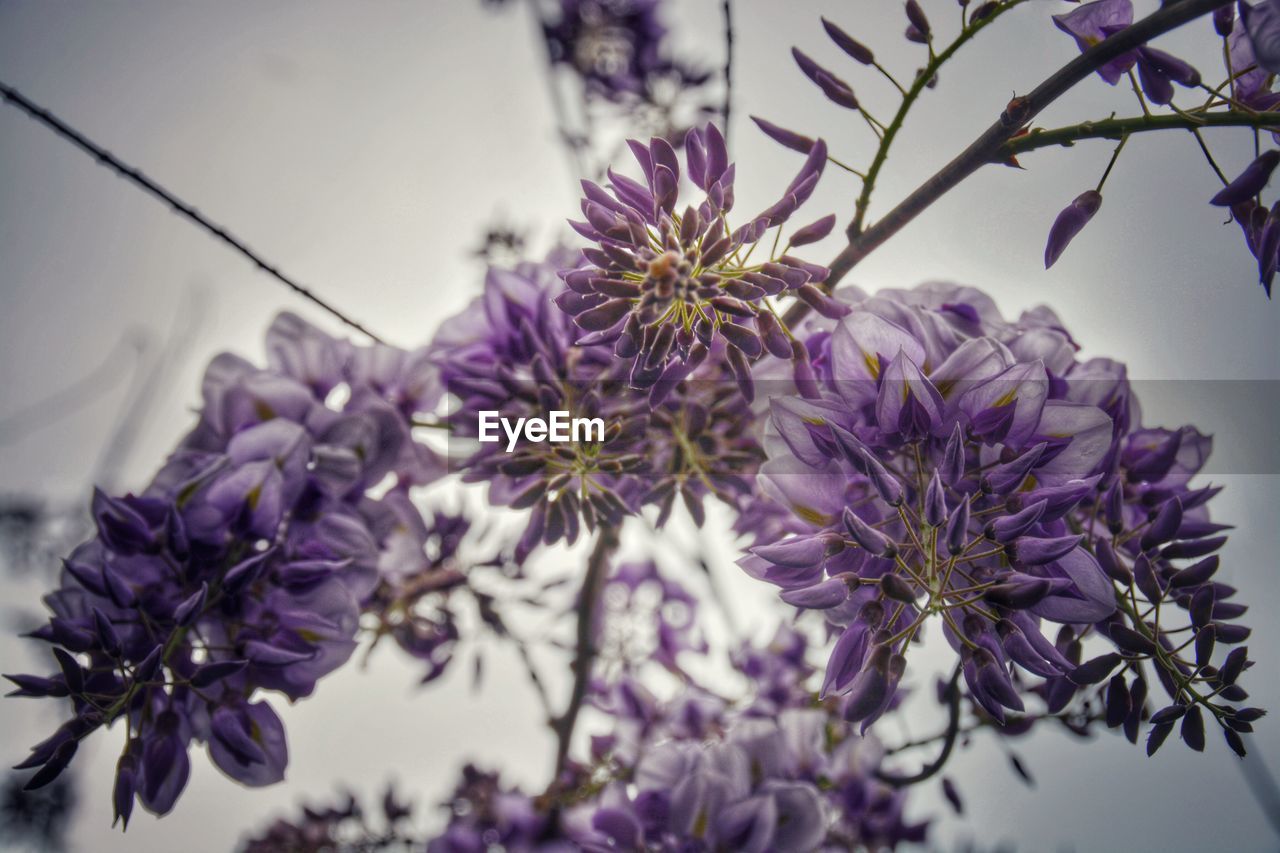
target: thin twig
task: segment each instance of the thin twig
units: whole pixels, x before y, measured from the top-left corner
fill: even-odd
[[[965,27],[953,41],[939,53],[935,54],[931,51],[928,64],[918,72],[909,89],[904,91],[901,104],[880,138],[880,143],[869,167],[855,206],[855,215],[847,230],[850,237],[862,230],[877,178],[886,161],[895,138],[910,111],[920,96],[945,63],[965,44],[1004,13],[1020,4],[1026,0],[1011,0],[1006,4],[998,7],[995,12],[977,22]]]
[[[1247,755],[1240,762],[1241,769],[1249,783],[1248,787],[1274,830],[1280,836],[1280,788],[1255,743],[1250,748]]]
[[[847,231],[849,242],[829,265],[830,274],[822,286],[829,291],[862,260],[892,237],[940,198],[980,168],[996,159],[1002,148],[1037,115],[1062,95],[1106,63],[1157,37],[1215,9],[1229,4],[1230,0],[1184,0],[1164,5],[1154,13],[1089,48],[1047,78],[1027,95],[1012,99],[997,120],[973,142],[872,226],[859,233],[855,217]],[[784,318],[789,325],[799,321],[809,311],[806,303],[796,303]]]
[[[945,697],[948,703],[948,725],[943,737],[943,743],[941,751],[937,758],[923,767],[918,772],[908,775],[899,775],[880,770],[875,771],[876,778],[895,788],[907,787],[929,779],[942,769],[952,752],[960,730],[961,703],[959,680],[962,673],[962,667],[958,662],[946,689]]]
[[[590,556],[576,606],[577,623],[575,656],[572,666],[574,680],[569,701],[564,713],[552,722],[557,738],[557,749],[553,787],[558,783],[566,765],[573,733],[589,686],[591,671],[597,651],[595,644],[596,615],[610,559],[618,543],[617,531],[613,527],[603,526],[598,534],[595,546]]]
[[[546,715],[550,719],[553,713],[550,700],[544,680],[539,673],[530,653],[528,646],[524,640],[513,635],[508,632],[506,636],[511,642],[521,660],[531,684]]]
[[[992,162],[1005,162],[1009,157],[1051,146],[1070,146],[1077,142],[1092,139],[1118,139],[1124,136],[1162,130],[1181,129],[1193,132],[1204,127],[1225,127],[1240,126],[1267,129],[1280,129],[1280,112],[1249,113],[1233,110],[1199,114],[1195,114],[1195,122],[1179,114],[1168,114],[1106,119],[1051,129],[1034,128],[1028,133],[1009,140],[1001,146]]]
[[[734,33],[732,7],[732,0],[723,0],[722,6],[723,14],[725,49],[725,63],[723,71],[725,90],[722,113],[723,117],[723,134],[727,148],[730,142],[732,105],[733,77]]]
[[[570,181],[576,192],[577,182],[584,177],[596,177],[595,173],[589,173],[580,143],[583,136],[573,131],[570,125],[568,108],[557,77],[557,68],[550,42],[547,37],[547,20],[543,13],[539,0],[529,0],[529,6],[536,30],[536,37],[543,43],[545,55],[545,78],[560,141],[566,150],[570,172]]]
[[[128,391],[93,468],[93,483],[111,493],[117,485],[121,471],[142,430],[142,424],[153,415],[157,396],[172,372],[180,368],[189,352],[201,324],[207,320],[203,290],[189,287],[178,304],[171,324],[159,349],[145,369],[140,365],[133,377]]]
[[[257,267],[290,289],[348,326],[376,342],[384,343],[379,337],[259,256],[241,240],[208,219],[192,206],[152,180],[136,168],[126,164],[42,107],[29,100],[15,89],[0,81],[0,95],[35,120],[95,158],[100,164],[109,168],[144,191],[168,204],[174,211],[214,236],[248,259]]]
[[[34,402],[0,419],[0,447],[17,441],[32,433],[79,411],[95,402],[104,394],[114,389],[118,383],[129,375],[122,362],[128,359],[135,361],[135,370],[149,344],[149,339],[137,332],[128,332],[120,338],[110,352],[101,358],[94,368],[73,382]]]

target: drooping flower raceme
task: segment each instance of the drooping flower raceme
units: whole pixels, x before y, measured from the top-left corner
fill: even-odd
[[[409,435],[412,412],[433,409],[440,390],[423,355],[380,346],[356,349],[285,313],[266,335],[270,367],[262,370],[229,353],[215,358],[205,373],[200,420],[144,491],[119,498],[96,492],[92,508],[98,534],[67,557],[60,588],[45,598],[53,616],[33,635],[51,644],[61,672],[50,676],[10,676],[23,696],[71,696],[76,715],[34,748],[22,767],[40,767],[30,784],[47,784],[67,765],[84,736],[119,721],[127,728],[127,744],[118,764],[114,800],[117,817],[127,822],[135,797],[156,814],[168,813],[188,780],[190,743],[207,743],[214,764],[247,786],[267,785],[283,778],[288,756],[282,722],[260,691],[278,692],[291,701],[311,695],[319,679],[344,663],[353,652],[360,611],[388,560],[407,571],[424,562],[422,525],[402,525],[409,486],[429,481],[440,473],[439,463]]]
[[[570,224],[595,245],[583,250],[587,265],[563,272],[569,291],[556,300],[583,330],[594,333],[583,342],[612,344],[614,353],[630,365],[629,383],[640,390],[689,375],[717,340],[729,344],[725,355],[746,397],[751,395],[749,362],[767,350],[778,358],[793,358],[792,340],[766,297],[784,295],[802,298],[818,310],[836,317],[845,310],[815,286],[826,278],[827,270],[784,253],[777,257],[751,258],[767,231],[785,223],[812,194],[827,162],[826,145],[820,140],[814,143],[803,166],[778,202],[732,231],[726,220],[734,205],[734,170],[719,130],[712,124],[690,132],[684,144],[687,176],[705,195],[696,205],[679,206],[682,171],[677,153],[667,141],[655,138],[649,144],[629,143],[645,179],[643,184],[610,170],[610,190],[584,181],[583,221]],[[822,238],[835,221],[826,217],[797,231],[787,248]]]
[[[1206,645],[1241,642],[1249,632],[1230,622],[1244,610],[1226,600],[1235,590],[1212,581],[1224,527],[1209,522],[1206,504],[1217,490],[1187,483],[1208,455],[1209,440],[1188,426],[1176,431],[1144,429],[1122,365],[1105,359],[1077,361],[1074,342],[1047,308],[1028,313],[1015,323],[1004,322],[988,297],[971,288],[931,284],[912,291],[844,294],[853,312],[835,324],[811,327],[804,340],[824,385],[821,400],[775,396],[761,485],[791,516],[791,535],[768,532],[741,564],[751,574],[780,586],[784,601],[823,612],[838,635],[825,674],[823,693],[845,693],[844,716],[869,725],[893,703],[911,644],[932,621],[954,647],[969,697],[996,721],[1023,710],[1026,678],[1039,675],[1060,691],[1051,704],[1061,709],[1081,685],[1097,683],[1118,668],[1111,725],[1129,724],[1134,738],[1143,715],[1148,662],[1180,714],[1213,713],[1234,749],[1254,712],[1229,705],[1246,695],[1232,686],[1246,658],[1238,651],[1225,679],[1206,657],[1191,659],[1182,632],[1189,630]],[[1045,621],[1066,625],[1067,647],[1091,631],[1108,637],[1119,651],[1082,665],[1044,635]]]

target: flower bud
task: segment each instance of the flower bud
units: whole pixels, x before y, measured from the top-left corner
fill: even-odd
[[[1122,661],[1121,655],[1114,653],[1108,653],[1092,659],[1078,666],[1068,676],[1070,681],[1078,685],[1098,684],[1111,673]]]
[[[964,552],[967,543],[968,529],[970,517],[970,506],[968,500],[962,500],[948,521],[946,532],[946,542],[949,555],[954,557]]]
[[[797,230],[788,241],[792,247],[797,247],[820,241],[831,232],[836,222],[836,214],[831,214]]]
[[[1083,538],[1080,534],[1060,537],[1044,538],[1024,536],[1007,545],[1005,549],[1011,560],[1016,563],[1030,566],[1041,565],[1052,562],[1064,556],[1076,548]]]
[[[1216,34],[1224,38],[1230,35],[1234,29],[1235,15],[1235,11],[1234,4],[1228,4],[1213,11],[1212,18]]]
[[[843,578],[831,578],[817,584],[799,589],[785,590],[780,595],[783,601],[797,607],[809,609],[829,609],[844,603],[848,599],[849,587]]]
[[[947,485],[955,486],[963,479],[965,468],[964,438],[961,426],[957,422],[944,449],[942,468],[943,478]]]
[[[1041,500],[1026,507],[1015,514],[999,517],[988,524],[984,532],[987,537],[997,542],[1004,544],[1012,541],[1025,533],[1039,521],[1047,505],[1047,501]]]
[[[1183,717],[1180,729],[1180,736],[1189,747],[1196,751],[1202,752],[1205,747],[1205,734],[1203,712],[1199,706],[1192,706]]]
[[[868,477],[882,500],[894,507],[900,506],[904,500],[904,493],[903,488],[895,476],[890,473],[869,450],[864,450],[862,457]]]
[[[947,518],[948,512],[946,495],[939,472],[936,468],[927,488],[925,498],[925,509],[924,516],[927,523],[933,527],[941,527]]]
[[[886,597],[898,601],[909,604],[914,604],[916,597],[916,591],[912,583],[896,574],[886,574],[880,580],[880,587]]]
[[[888,670],[891,653],[890,647],[882,644],[877,646],[872,650],[864,667],[853,680],[843,711],[843,718],[849,722],[857,722],[865,719],[873,714],[880,708],[887,696],[889,688]]]
[[[846,529],[854,541],[866,551],[874,556],[884,558],[892,558],[898,550],[892,540],[883,533],[869,525],[853,512],[850,508],[846,507],[843,511],[842,518]]]
[[[926,15],[916,0],[908,0],[905,4],[905,12],[910,25],[908,32],[908,38],[913,41],[927,42],[931,34],[931,26]]]
[[[1097,212],[1102,202],[1102,195],[1095,190],[1088,190],[1078,196],[1073,202],[1060,212],[1051,227],[1045,251],[1045,263],[1046,269],[1053,266],[1068,246]]]
[[[1182,522],[1182,508],[1176,497],[1165,501],[1149,525],[1141,538],[1140,545],[1143,550],[1149,550],[1174,538]]]
[[[127,751],[118,759],[112,797],[114,814],[112,826],[119,822],[123,824],[122,828],[127,831],[127,826],[134,802],[135,797],[137,774],[137,759],[131,752]]]
[[[1048,444],[1041,442],[1010,461],[992,468],[983,478],[982,483],[984,490],[990,493],[1002,495],[1011,493],[1021,486],[1027,475],[1037,465]]]
[[[806,154],[812,149],[815,141],[811,138],[788,130],[756,116],[751,116],[752,121],[770,138],[787,148]]]
[[[827,546],[824,540],[818,536],[792,538],[778,543],[751,548],[752,553],[773,564],[790,568],[807,568],[819,565],[828,555]]]
[[[1276,167],[1280,162],[1280,150],[1273,149],[1265,152],[1252,161],[1242,172],[1211,199],[1210,204],[1217,206],[1229,207],[1241,203],[1258,195],[1267,184]]]
[[[820,19],[825,30],[834,43],[838,46],[847,54],[856,61],[864,65],[872,65],[875,61],[873,52],[864,45],[849,35],[839,27],[824,17]]]
[[[1207,582],[1217,571],[1220,561],[1218,556],[1214,555],[1206,558],[1194,564],[1175,573],[1170,579],[1170,588],[1195,587]]]
[[[995,604],[1012,609],[1025,609],[1033,606],[1055,591],[1055,583],[1051,580],[1013,572],[1002,582],[984,591],[984,597]]]

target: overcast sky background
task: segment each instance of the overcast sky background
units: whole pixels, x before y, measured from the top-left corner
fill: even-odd
[[[223,223],[282,268],[397,344],[418,345],[478,291],[481,269],[468,254],[495,217],[532,228],[544,246],[576,211],[577,189],[556,141],[532,20],[523,4],[493,15],[477,0],[363,3],[0,2],[0,77]],[[1222,381],[1148,383],[1142,390],[1149,424],[1194,422],[1219,440],[1211,479],[1227,485],[1214,516],[1239,526],[1224,555],[1223,577],[1246,591],[1258,665],[1246,681],[1255,703],[1280,709],[1276,508],[1280,479],[1273,442],[1280,368],[1276,307],[1264,299],[1238,229],[1205,203],[1217,183],[1187,134],[1134,138],[1107,184],[1103,209],[1051,272],[1041,269],[1044,238],[1057,210],[1095,182],[1112,150],[1105,141],[1025,155],[1026,172],[991,166],[969,180],[858,268],[852,280],[868,289],[948,278],[988,289],[1008,316],[1044,301],[1052,304],[1089,355],[1119,357],[1140,379]],[[126,335],[160,341],[176,321],[190,322],[115,486],[139,488],[191,422],[203,363],[223,348],[261,358],[261,336],[274,313],[287,307],[336,332],[333,323],[214,241],[10,107],[0,108],[0,420],[109,363]],[[354,665],[325,680],[312,700],[280,709],[292,752],[287,782],[259,792],[238,788],[198,755],[186,795],[164,821],[138,814],[126,837],[110,833],[109,787],[119,732],[97,736],[76,763],[83,783],[72,843],[80,850],[220,850],[301,798],[324,798],[340,784],[375,793],[392,776],[428,804],[449,791],[461,760],[473,758],[535,788],[544,783],[552,748],[517,664],[501,651],[490,655],[488,686],[474,695],[463,665],[429,690],[417,690],[415,666],[384,650],[363,673]],[[968,801],[966,820],[951,817],[935,784],[917,791],[912,814],[936,817],[933,843],[948,850],[967,839],[1028,849],[1276,850],[1277,842],[1246,788],[1245,777],[1215,731],[1203,756],[1172,743],[1152,760],[1113,735],[1082,745],[1050,732],[1016,745],[1039,783],[1033,792],[1018,784],[996,739],[980,736],[949,768]],[[795,70],[787,50],[795,43],[838,68],[885,121],[896,104],[883,80],[841,61],[817,22],[824,13],[864,40],[905,80],[921,62],[921,47],[904,42],[900,2],[798,3],[738,0],[734,143],[741,211],[767,206],[800,164],[745,121],[749,112],[829,140],[833,155],[857,165],[868,161],[875,143],[863,123],[830,105]],[[883,176],[871,214],[881,213],[982,131],[1014,92],[1024,92],[1076,52],[1047,18],[1069,4],[1036,0],[1006,16],[948,67],[909,121]],[[0,491],[83,501],[129,383],[121,380],[84,409],[22,438],[0,437]],[[1038,122],[1046,127],[1136,110],[1131,96],[1093,79],[1057,103]],[[720,66],[719,0],[680,0],[670,15],[681,45]],[[0,701],[3,755],[16,760],[51,728],[47,706]],[[735,574],[726,550],[720,568],[747,625],[765,625],[760,605],[772,594]],[[1208,21],[1162,43],[1218,78]],[[807,209],[849,215],[857,186],[834,168]],[[1246,133],[1207,134],[1226,171],[1239,171],[1251,156]],[[0,579],[4,609],[34,606],[43,583]],[[0,642],[4,672],[30,668],[35,647],[5,636]],[[1262,721],[1252,747],[1280,768],[1280,735],[1272,719]],[[954,33],[957,6],[950,0],[925,0],[938,32]],[[839,249],[834,238],[807,253],[820,262]]]

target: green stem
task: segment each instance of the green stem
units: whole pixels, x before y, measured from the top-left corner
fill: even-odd
[[[1234,110],[1195,115],[1195,120],[1179,114],[1142,115],[1123,118],[1111,118],[1051,129],[1034,128],[1028,133],[1009,140],[1002,145],[993,161],[1002,162],[1020,154],[1051,146],[1069,147],[1080,141],[1091,139],[1119,139],[1133,134],[1172,129],[1193,131],[1206,127],[1246,126],[1267,130],[1280,129],[1280,111],[1250,113]]]
[[[929,61],[914,79],[909,89],[904,92],[902,101],[895,115],[885,130],[879,146],[867,173],[862,190],[856,202],[855,216],[847,231],[851,238],[861,232],[870,200],[878,175],[887,159],[890,148],[908,113],[929,82],[935,77],[939,69],[957,50],[1005,12],[1026,1],[1024,0],[1009,0],[983,19],[964,28],[952,43],[939,53],[931,56]],[[897,86],[897,81],[880,69]]]

